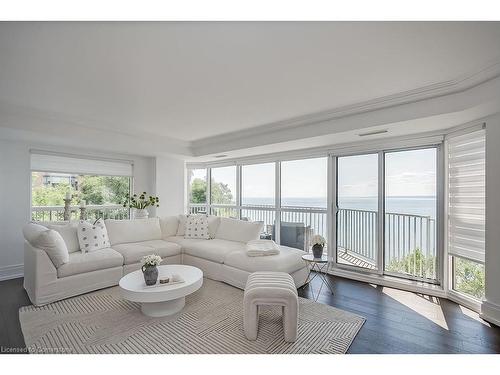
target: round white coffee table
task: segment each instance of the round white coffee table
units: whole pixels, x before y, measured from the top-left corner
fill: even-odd
[[[146,286],[142,272],[139,270],[128,274],[120,279],[119,284],[123,298],[135,302],[141,303],[141,311],[146,315],[152,317],[162,317],[172,315],[182,310],[185,304],[185,297],[199,289],[203,283],[203,274],[201,270],[195,267],[184,265],[165,265],[158,266],[159,274],[159,279],[165,277],[169,277],[175,274],[179,275],[185,282],[169,285]]]

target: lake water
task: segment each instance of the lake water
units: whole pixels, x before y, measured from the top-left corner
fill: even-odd
[[[425,216],[436,217],[436,197],[424,196],[408,196],[404,197],[390,197],[386,198],[386,212],[395,213],[413,214]],[[339,208],[345,208],[377,211],[377,197],[350,197],[348,198],[339,198]],[[282,198],[282,206],[307,207],[327,208],[327,203],[325,198]],[[274,198],[243,198],[243,204],[258,205],[274,205]]]

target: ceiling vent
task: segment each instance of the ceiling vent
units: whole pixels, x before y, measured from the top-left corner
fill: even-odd
[[[361,137],[375,135],[386,133],[389,131],[384,129],[382,130],[377,130],[369,132],[357,134]]]

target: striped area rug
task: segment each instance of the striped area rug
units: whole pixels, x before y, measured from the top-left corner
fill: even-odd
[[[121,299],[118,286],[61,301],[42,307],[27,306],[18,310],[25,342],[31,353],[162,353],[259,354],[306,353],[325,354],[345,353],[365,321],[363,317],[300,297],[298,339],[293,343],[286,343],[283,339],[281,308],[265,307],[260,310],[259,332],[257,341],[248,341],[244,336],[242,324],[242,311],[243,291],[223,283],[205,279],[201,289],[186,298],[186,305],[183,311],[173,318],[150,318],[141,314],[139,304]]]

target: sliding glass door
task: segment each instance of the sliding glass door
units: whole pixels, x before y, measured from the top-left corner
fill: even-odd
[[[378,154],[361,155],[340,157],[337,160],[337,214],[336,218],[337,242],[337,263],[371,270],[377,270],[378,235],[377,231],[379,214],[378,209]]]
[[[384,267],[385,273],[431,282],[437,279],[436,215],[437,209],[437,155],[436,148],[427,148],[414,150],[391,152],[385,153],[385,226]]]
[[[437,147],[391,151],[384,151],[368,154],[336,157],[336,241],[336,261],[339,266],[434,283],[439,280],[436,230],[437,226],[438,178],[438,166]]]

